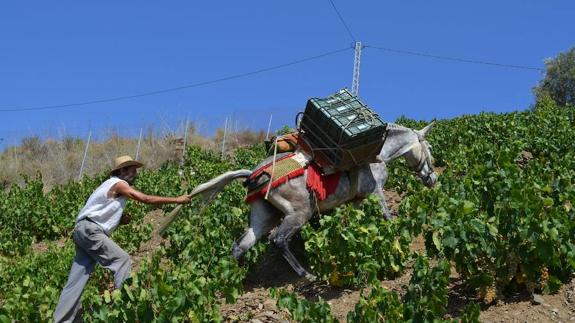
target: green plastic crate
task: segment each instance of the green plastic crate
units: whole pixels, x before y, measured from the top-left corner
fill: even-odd
[[[312,147],[315,153],[320,154],[333,165],[334,169],[344,170],[367,163],[374,162],[377,155],[380,151],[385,139],[387,124],[381,120],[379,116],[346,89],[343,89],[327,98],[313,98],[308,101],[300,125],[300,133]]]

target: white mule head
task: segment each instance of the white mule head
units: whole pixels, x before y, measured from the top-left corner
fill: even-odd
[[[420,130],[413,130],[417,135],[419,142],[415,144],[411,150],[405,154],[406,160],[412,169],[416,172],[418,176],[426,186],[430,187],[434,186],[437,180],[437,175],[434,170],[433,165],[432,146],[426,141],[425,137],[434,125],[434,121]]]

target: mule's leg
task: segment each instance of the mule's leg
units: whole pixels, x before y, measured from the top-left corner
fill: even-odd
[[[383,188],[378,185],[374,191],[370,192],[377,196],[382,209],[383,215],[386,221],[387,220],[391,220],[392,218],[391,212],[390,212],[388,207],[387,206],[386,199],[383,190]],[[353,201],[354,208],[358,209],[359,208],[361,207],[362,200],[357,199]]]
[[[370,164],[370,168],[373,178],[375,181],[375,187],[372,192],[374,194],[379,197],[379,202],[382,208],[384,218],[387,220],[391,220],[392,216],[387,205],[386,199],[384,193],[384,186],[388,176],[387,168],[385,163],[381,162],[381,163]]]
[[[384,192],[384,185],[387,178],[387,172],[385,169],[385,175],[386,173],[385,179],[381,181],[377,181],[377,183],[376,188],[374,193],[379,197],[379,201],[381,205],[384,217],[387,221],[392,219],[392,215],[387,205],[386,198]]]
[[[312,200],[305,186],[305,180],[299,186],[296,182],[302,181],[299,178],[291,183],[280,188],[280,192],[271,196],[271,201],[285,216],[279,226],[270,238],[273,242],[281,251],[283,256],[300,277],[304,277],[312,282],[316,278],[306,270],[303,267],[289,249],[289,242],[292,236],[301,229],[301,228],[311,217],[313,213],[313,209],[311,203]]]
[[[373,193],[377,195],[379,198],[379,202],[382,208],[383,214],[385,220],[391,220],[392,216],[390,211],[387,205],[383,189],[382,187],[378,187]]]
[[[238,260],[264,235],[265,235],[278,224],[280,215],[279,211],[266,201],[261,199],[255,201],[251,203],[250,223],[249,227],[240,238],[235,241],[232,247],[232,255]]]
[[[277,247],[281,250],[283,256],[300,277],[304,277],[311,281],[315,280],[315,277],[302,267],[297,258],[292,253],[289,248],[289,242],[291,238],[305,223],[301,221],[301,214],[288,214],[284,219],[276,231],[272,240]]]

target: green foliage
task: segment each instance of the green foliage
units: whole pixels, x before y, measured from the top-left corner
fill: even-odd
[[[236,261],[230,256],[230,245],[245,230],[248,206],[243,202],[245,191],[239,182],[226,187],[217,199],[207,206],[197,199],[182,208],[178,221],[174,222],[165,234],[171,245],[160,250],[149,263],[145,263],[119,291],[112,292],[107,300],[106,295],[87,300],[88,306],[94,314],[90,316],[90,321],[148,321],[152,320],[165,321],[187,321],[198,322],[222,320],[219,311],[219,297],[223,297],[229,302],[234,302],[240,294],[247,269],[239,267]],[[194,186],[238,166],[220,158],[217,154],[191,147],[188,151],[183,174],[189,184]],[[244,257],[248,268],[256,262],[265,249],[265,245],[259,243]],[[253,156],[246,152],[240,152],[244,157],[238,158],[245,168],[256,161],[257,148]]]
[[[262,143],[255,145],[248,148],[240,148],[235,151],[234,156],[234,161],[237,168],[251,169],[258,165],[261,161],[267,157],[265,145]]]
[[[398,293],[386,289],[378,284],[372,286],[369,295],[362,295],[356,304],[354,311],[350,311],[347,316],[347,321],[350,322],[366,323],[379,322],[404,322],[403,310],[404,306]]]
[[[124,283],[121,289],[109,293],[106,289],[103,294],[89,299],[84,303],[89,310],[89,315],[84,316],[88,322],[108,322],[161,321],[190,321],[194,322],[215,321],[221,321],[216,294],[232,285],[237,285],[242,277],[237,277],[238,268],[225,259],[215,260],[212,265],[198,264],[191,262],[180,263],[176,266],[172,261],[161,261],[161,257],[166,255],[160,252],[154,255],[151,261],[143,263],[141,269]]]
[[[575,162],[575,107],[557,107],[551,99],[540,99],[534,110],[504,114],[485,113],[439,121],[427,139],[433,144],[436,164],[442,171],[438,185],[431,189],[423,187],[401,161],[390,165],[388,186],[407,194],[400,207],[400,219],[385,222],[375,197],[370,197],[357,209],[345,205],[319,219],[317,227],[305,226],[302,231],[307,256],[313,272],[334,285],[372,285],[370,294],[362,297],[348,316],[348,321],[441,321],[446,315],[448,277],[450,261],[467,285],[476,288],[485,303],[490,303],[497,295],[520,288],[553,293],[575,270]],[[86,288],[82,300],[86,322],[121,321],[220,321],[219,303],[222,298],[233,303],[240,294],[246,274],[266,250],[266,243],[259,243],[246,254],[243,268],[230,255],[230,246],[243,232],[247,224],[248,205],[244,204],[245,190],[239,182],[229,185],[209,206],[197,199],[182,208],[179,218],[164,234],[169,243],[159,249],[149,261],[145,261],[120,290],[108,291],[111,274],[98,266]],[[49,321],[67,277],[74,252],[73,242],[62,238],[70,235],[76,216],[90,194],[107,176],[103,175],[56,187],[45,194],[41,178],[27,179],[26,184],[0,193],[0,321]],[[253,167],[266,155],[262,144],[237,150],[232,159],[224,159],[216,152],[188,147],[183,167],[169,162],[158,170],[141,172],[135,185],[137,189],[150,194],[176,196],[228,170]],[[151,227],[143,224],[143,217],[155,207],[129,201],[125,210],[132,215],[132,224],[117,229],[112,238],[131,253],[150,237]],[[325,301],[312,303],[284,291],[273,291],[279,306],[288,310],[296,321],[335,321]],[[403,299],[396,293],[381,288],[378,280],[393,277],[402,272],[411,258],[409,248],[412,236],[424,236],[427,254],[439,262],[431,269],[426,257],[417,257],[414,272]],[[462,322],[478,322],[478,304],[469,304],[459,315]],[[31,243],[41,240],[51,247],[45,252],[31,252]],[[428,123],[402,118],[397,122],[420,129]],[[50,242],[57,239],[66,241],[63,249]]]
[[[530,290],[555,291],[575,268],[574,212],[571,204],[575,199],[575,186],[573,180],[575,173],[573,141],[575,130],[573,126],[573,108],[560,108],[548,102],[533,111],[500,115],[484,114],[463,117],[438,123],[430,138],[447,167],[439,180],[440,184],[433,190],[416,190],[402,202],[401,213],[410,217],[405,226],[414,234],[424,233],[428,253],[435,255],[444,255],[454,262],[457,270],[470,286],[474,286],[487,304],[509,288],[526,287]]]
[[[278,290],[274,289],[270,289],[270,293],[272,297],[277,299],[277,306],[288,311],[294,320],[298,322],[309,323],[321,322],[328,323],[334,323],[339,321],[332,316],[330,306],[321,298],[316,302],[311,302],[306,299],[298,297],[294,294],[282,289]]]
[[[412,193],[420,190],[421,183],[412,170],[408,168],[407,164],[403,158],[398,160],[397,160],[392,163],[387,165],[388,172],[389,176],[388,180],[385,184],[385,189],[395,191],[401,194],[412,194]]]
[[[473,303],[469,303],[465,306],[460,314],[459,318],[459,322],[464,323],[478,323],[480,322],[479,317],[480,319],[480,306],[476,303],[471,302]]]
[[[159,169],[154,171],[146,170],[140,171],[134,185],[136,189],[141,190],[150,195],[167,196],[176,196],[184,194],[187,187],[186,183],[183,180],[183,173],[181,176],[179,166],[174,162],[169,162],[162,165]],[[148,206],[149,208],[153,208],[155,206]]]
[[[383,217],[382,211],[376,196],[372,195],[363,202],[360,209],[356,209],[351,205],[340,207],[328,215],[322,216],[319,220],[319,227],[314,229],[308,224],[302,230],[302,237],[306,240],[305,245],[306,253],[313,272],[319,274],[325,280],[336,286],[349,285],[363,285],[374,280],[394,277],[401,273],[409,259],[409,245],[411,241],[409,231],[401,229],[398,221],[386,221]]]
[[[545,97],[549,97],[560,105],[568,105],[575,106],[575,47],[564,53],[561,53],[556,57],[545,61],[546,68],[546,72],[545,76],[533,90],[538,100],[544,99]]]
[[[434,268],[430,268],[429,263],[426,257],[418,256],[415,262],[413,273],[404,298],[404,317],[417,322],[432,321],[443,316],[447,312],[448,289],[450,270],[449,262],[445,260],[441,260]]]
[[[347,318],[348,322],[435,322],[442,321],[447,312],[449,275],[450,271],[449,263],[445,260],[440,260],[436,267],[430,268],[428,259],[424,256],[418,256],[416,259],[411,280],[407,286],[405,295],[402,300],[397,292],[387,290],[378,283],[372,285],[369,295],[362,295],[356,305],[354,311],[348,313]],[[479,313],[477,305],[464,309],[461,319],[464,322],[473,322],[478,321]]]
[[[239,267],[237,263],[230,255],[230,246],[246,227],[246,215],[248,207],[243,201],[246,192],[240,183],[236,183],[226,188],[221,197],[205,208],[198,199],[182,209],[179,220],[172,225],[165,235],[171,244],[156,253],[151,261],[144,262],[120,290],[108,292],[108,285],[112,279],[108,271],[97,266],[83,294],[84,319],[89,322],[140,321],[220,321],[219,298],[224,297],[232,303],[240,294],[247,269]],[[2,305],[1,315],[23,321],[49,321],[68,274],[73,254],[72,242],[68,241],[64,250],[52,249],[48,252],[39,254],[26,251],[18,258],[0,258],[0,301]],[[186,159],[183,169],[172,163],[165,164],[158,171],[142,171],[135,184],[137,189],[152,194],[172,196],[182,194],[189,189],[239,165],[220,158],[217,154],[191,146],[186,153]],[[9,210],[20,201],[26,203],[28,209],[39,209],[47,214],[56,208],[70,210],[61,216],[62,223],[57,232],[65,232],[74,222],[75,217],[90,193],[105,177],[93,179],[84,178],[82,182],[69,184],[46,194],[42,193],[41,180],[37,179],[24,188],[14,188],[10,193],[10,200],[2,199],[4,210]],[[132,224],[118,228],[114,233],[113,239],[129,252],[136,250],[142,241],[149,239],[152,227],[143,224],[143,216],[154,208],[143,204],[128,202],[126,210],[133,218]],[[244,168],[256,162],[258,151],[256,147],[253,151],[238,152],[237,160]],[[265,245],[260,244],[245,256],[248,269],[265,250]],[[17,231],[3,227],[0,232],[11,238],[18,235]],[[20,221],[32,231],[37,229],[26,221],[27,212]],[[11,213],[3,213],[8,220]],[[0,245],[10,246],[3,241]]]
[[[42,178],[38,176],[34,179],[25,178],[25,187],[13,186],[0,200],[0,222],[2,229],[0,233],[0,254],[11,256],[23,254],[29,251],[32,242],[40,240],[54,240],[61,236],[70,234],[74,224],[75,217],[83,206],[86,199],[97,186],[101,178],[95,178],[91,179],[85,178],[80,182],[55,187],[49,192],[45,194]]]
[[[17,259],[0,258],[0,299],[5,301],[0,307],[0,320],[4,316],[12,320],[24,322],[33,322],[50,321],[60,293],[67,279],[74,250],[71,243],[67,243],[63,249],[52,245],[48,251],[40,255],[30,253]]]
[[[276,131],[276,135],[279,135],[277,136],[288,134],[293,132],[296,131],[296,130],[292,128],[287,125],[285,125]]]

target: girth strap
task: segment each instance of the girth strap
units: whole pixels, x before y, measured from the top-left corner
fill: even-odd
[[[359,168],[355,167],[350,170],[349,170],[348,174],[350,181],[350,191],[352,198],[353,199],[357,198],[358,194]]]

